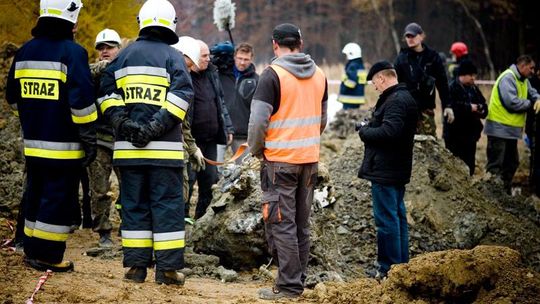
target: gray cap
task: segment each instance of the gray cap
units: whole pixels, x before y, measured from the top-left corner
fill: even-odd
[[[415,23],[410,23],[405,27],[404,34],[404,35],[408,35],[407,34],[415,36],[423,33],[423,30],[419,24]]]

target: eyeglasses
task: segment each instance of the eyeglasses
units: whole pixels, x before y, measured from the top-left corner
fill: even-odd
[[[416,37],[418,35],[407,34],[406,33],[405,38],[410,38],[408,39]]]

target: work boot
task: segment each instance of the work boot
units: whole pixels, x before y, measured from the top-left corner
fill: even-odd
[[[142,283],[144,282],[147,275],[147,271],[146,267],[141,267],[133,266],[126,272],[124,276],[124,280],[128,281],[132,281],[138,283]]]
[[[159,284],[164,284],[169,285],[173,284],[176,285],[184,285],[185,281],[185,275],[182,273],[178,272],[174,270],[165,271],[163,270],[156,270],[155,277],[155,282]]]
[[[296,298],[301,296],[297,294],[288,293],[281,291],[275,287],[271,287],[273,288],[265,288],[259,289],[258,294],[259,298],[265,300],[276,300],[286,298]]]
[[[111,235],[110,231],[106,231],[108,232],[100,232],[99,246],[99,247],[104,248],[112,248],[114,244],[111,238]]]
[[[24,260],[25,264],[37,270],[42,271],[50,270],[54,272],[69,272],[74,270],[74,266],[73,262],[69,261],[63,261],[59,263],[56,264],[44,262],[36,259],[25,258]]]

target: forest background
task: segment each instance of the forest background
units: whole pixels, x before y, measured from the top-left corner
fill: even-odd
[[[537,0],[338,0],[331,1],[321,0],[288,1],[270,0],[233,0],[236,6],[236,25],[232,32],[235,43],[246,41],[255,46],[257,64],[266,64],[273,57],[270,42],[272,27],[283,22],[293,22],[301,28],[305,44],[305,52],[311,54],[320,65],[341,64],[345,61],[340,49],[348,42],[356,42],[362,46],[364,60],[369,64],[382,59],[393,61],[403,43],[402,34],[404,26],[410,22],[418,22],[427,34],[426,43],[437,51],[447,53],[453,41],[462,41],[468,44],[472,60],[479,66],[481,79],[492,79],[514,61],[518,55],[527,53],[537,58],[540,53],[540,19],[536,8]],[[94,50],[94,40],[97,33],[107,27],[117,30],[121,36],[130,39],[136,38],[138,31],[136,16],[144,0],[83,0],[84,6],[80,15],[76,40],[88,50],[91,62],[98,55]],[[210,45],[230,39],[226,32],[219,32],[213,21],[213,0],[198,1],[188,0],[169,0],[175,5],[179,22],[177,29],[178,35],[189,35],[204,40]],[[0,42],[23,43],[31,38],[30,32],[39,14],[39,0],[0,0]]]

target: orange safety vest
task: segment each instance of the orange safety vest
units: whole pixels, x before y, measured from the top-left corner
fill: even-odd
[[[322,99],[324,94],[326,81],[324,73],[317,67],[314,75],[307,79],[299,79],[282,67],[275,65],[270,66],[279,77],[281,98],[278,111],[270,117],[270,122],[266,133],[264,154],[266,159],[270,161],[298,164],[314,163],[319,161],[321,116],[322,112]]]

